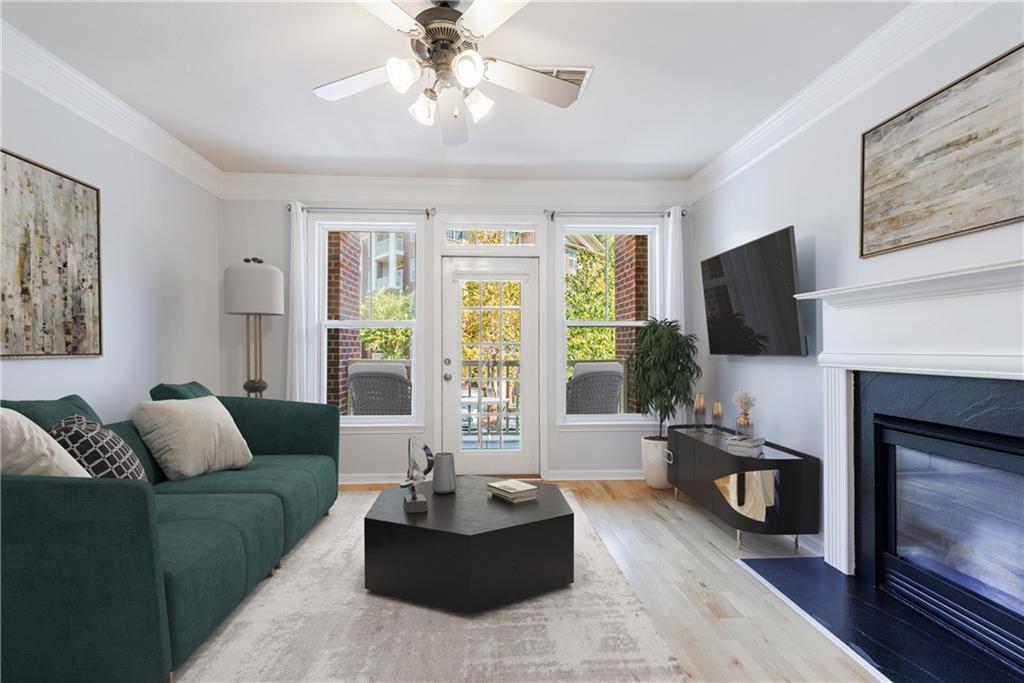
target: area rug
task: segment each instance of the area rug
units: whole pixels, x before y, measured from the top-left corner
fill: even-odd
[[[263,581],[177,673],[175,681],[540,681],[662,681],[683,679],[682,670],[635,594],[571,493],[564,492],[575,514],[575,581],[570,587],[477,615],[461,616],[371,594],[363,588],[363,517],[377,493],[342,493],[331,512],[287,557],[276,575]],[[407,570],[418,571],[413,557]]]

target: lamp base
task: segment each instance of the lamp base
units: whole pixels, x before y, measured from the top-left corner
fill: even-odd
[[[256,397],[262,397],[263,392],[269,387],[266,381],[262,379],[248,379],[243,383],[243,388],[248,395],[256,395]]]

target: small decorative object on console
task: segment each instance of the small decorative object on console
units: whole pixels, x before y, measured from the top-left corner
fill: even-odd
[[[404,497],[403,504],[404,513],[419,513],[427,511],[426,497],[416,494],[415,485],[425,479],[426,475],[430,473],[434,465],[434,454],[426,444],[421,444],[427,461],[427,467],[422,470],[413,455],[412,444],[414,439],[410,437],[407,444],[408,460],[407,479],[399,486],[410,489],[409,494]]]
[[[536,500],[538,488],[536,486],[517,480],[509,479],[493,482],[488,482],[487,487],[488,491],[495,497],[506,502],[517,503]]]
[[[734,394],[732,398],[734,404],[739,408],[741,414],[737,417],[736,424],[736,435],[741,436],[752,437],[754,433],[754,423],[749,414],[750,409],[756,405],[756,399],[747,391],[743,389],[739,389]]]
[[[731,454],[749,457],[760,457],[763,453],[764,438],[759,438],[736,436],[726,439],[726,450]]]
[[[694,395],[693,404],[694,424],[697,431],[703,431],[705,426],[706,414],[706,401],[703,393],[699,392]]]
[[[716,400],[712,403],[711,418],[711,422],[712,432],[716,434],[720,433],[721,431],[723,419],[723,407],[721,402]]]

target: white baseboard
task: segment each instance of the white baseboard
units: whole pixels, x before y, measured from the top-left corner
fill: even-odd
[[[546,480],[568,481],[591,480],[644,480],[643,470],[549,470]],[[340,473],[339,478],[339,484],[393,484],[403,482],[404,476],[399,473]]]
[[[620,469],[622,470],[548,470],[546,479],[556,481],[601,480],[644,480],[643,470]]]
[[[395,473],[339,473],[339,484],[395,484],[400,483],[406,479],[402,473]]]

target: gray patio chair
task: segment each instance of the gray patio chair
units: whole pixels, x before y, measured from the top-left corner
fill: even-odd
[[[407,376],[405,366],[397,362],[373,362],[371,363],[352,363],[348,369],[348,382],[351,410],[352,415],[411,415],[411,383]]]
[[[566,386],[567,414],[611,414],[618,413],[620,409],[620,396],[623,385],[624,366],[618,362],[594,362],[586,361],[576,363],[573,368],[572,375]]]

